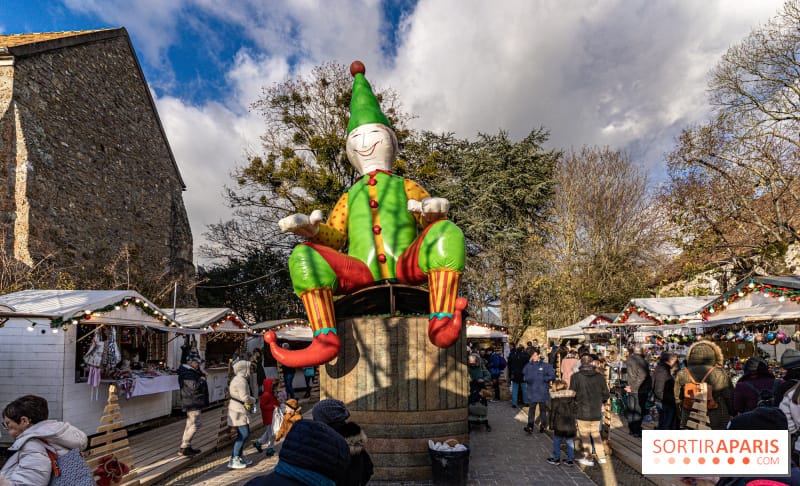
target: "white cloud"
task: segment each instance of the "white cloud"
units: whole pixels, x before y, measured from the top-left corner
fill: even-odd
[[[707,114],[706,75],[728,47],[742,39],[757,24],[774,16],[782,2],[717,1],[695,2],[688,0],[653,2],[645,0],[594,1],[572,0],[487,2],[452,0],[421,0],[404,31],[394,70],[387,82],[396,86],[410,111],[417,115],[417,126],[473,137],[478,131],[493,133],[502,127],[518,138],[541,125],[551,130],[551,145],[563,147],[596,144],[629,149],[639,161],[654,171],[662,171],[661,158],[682,126],[702,120]]]
[[[707,117],[706,76],[728,47],[743,39],[754,27],[776,15],[782,0],[660,0],[506,0],[498,3],[479,0],[421,0],[397,31],[400,42],[395,59],[382,58],[381,47],[389,33],[379,0],[336,0],[325,2],[309,0],[190,0],[125,2],[121,0],[65,0],[72,9],[95,13],[108,21],[128,28],[137,40],[136,48],[153,66],[164,67],[165,52],[176,43],[175,26],[201,15],[223,20],[246,41],[226,70],[227,89],[212,102],[197,107],[170,95],[156,102],[188,189],[184,195],[197,247],[208,224],[228,217],[221,195],[223,184],[233,184],[228,174],[245,160],[244,152],[258,150],[262,121],[247,109],[264,88],[322,62],[364,60],[369,80],[378,87],[395,87],[418,128],[455,132],[464,138],[505,128],[515,139],[542,125],[551,131],[551,147],[565,147],[595,144],[625,149],[657,176],[663,173],[662,154],[670,149],[680,129]]]

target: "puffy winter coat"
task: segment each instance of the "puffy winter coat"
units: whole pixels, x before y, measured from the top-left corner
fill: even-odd
[[[345,476],[341,481],[337,481],[337,485],[342,486],[362,486],[368,483],[374,472],[374,466],[369,455],[365,449],[367,442],[367,437],[359,425],[352,422],[340,422],[328,424],[343,437],[349,446],[350,456],[350,463],[345,472]]]
[[[575,437],[577,432],[576,425],[576,416],[577,404],[575,399],[576,395],[575,390],[568,390],[551,391],[550,396],[551,400],[549,420],[549,425],[554,434],[559,436],[568,438]]]
[[[591,364],[580,367],[579,372],[572,375],[570,383],[570,390],[576,391],[576,417],[579,420],[590,421],[599,421],[602,417],[602,404],[606,402],[610,397],[610,393],[604,376],[597,372],[593,366]]]
[[[549,389],[549,383],[555,379],[555,371],[550,364],[542,359],[534,362],[530,361],[523,367],[523,378],[527,386],[526,391],[526,395],[529,403],[547,402],[550,398]]]
[[[245,360],[239,360],[233,366],[234,376],[229,386],[229,392],[231,399],[228,405],[228,411],[227,422],[229,426],[237,426],[248,425],[250,421],[249,415],[246,411],[242,402],[255,403],[255,398],[249,394],[249,389],[248,382],[250,371],[250,362]]]
[[[7,461],[0,471],[0,475],[13,486],[45,486],[49,484],[52,472],[52,464],[42,440],[46,440],[51,448],[58,456],[76,448],[83,450],[88,446],[88,439],[85,433],[68,423],[52,420],[45,420],[32,425],[16,438],[8,451],[14,453]]]
[[[710,386],[714,399],[719,405],[717,409],[709,410],[710,427],[715,430],[722,430],[726,428],[733,410],[733,388],[728,373],[723,369],[724,357],[720,348],[713,342],[704,340],[695,343],[688,349],[686,361],[688,367],[679,371],[675,380],[674,391],[675,397],[678,402],[677,406],[681,414],[681,427],[685,428],[690,412],[681,405],[684,397],[683,390],[685,385],[692,381],[687,370],[688,369],[696,380],[700,381],[713,366],[715,368],[706,379],[706,383]]]
[[[264,425],[272,424],[274,410],[281,405],[273,394],[273,385],[274,379],[270,378],[267,378],[262,381],[263,392],[260,398],[260,406],[262,417],[262,421]]]
[[[180,386],[180,393],[182,410],[185,412],[193,410],[199,410],[205,407],[209,404],[208,386],[204,383],[205,379],[203,373],[198,369],[196,369],[187,363],[183,363],[178,369],[177,373]]]

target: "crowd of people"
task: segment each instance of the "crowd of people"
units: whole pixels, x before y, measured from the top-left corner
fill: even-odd
[[[541,347],[535,342],[512,344],[506,360],[511,392],[511,407],[529,407],[525,433],[553,431],[553,452],[546,460],[550,464],[572,466],[575,461],[585,466],[606,463],[607,431],[603,431],[603,414],[612,407],[606,405],[611,397],[610,383],[615,385],[629,434],[634,437],[642,437],[643,423],[657,417],[657,430],[673,430],[691,428],[689,421],[694,398],[686,391],[703,382],[707,393],[708,426],[715,431],[731,427],[746,428],[748,419],[793,433],[793,447],[800,450],[800,352],[790,348],[781,357],[779,370],[782,377],[777,377],[765,360],[757,355],[747,360],[741,368],[741,374],[732,374],[719,346],[712,341],[700,340],[688,347],[683,357],[665,349],[658,352],[641,344],[632,344],[620,354],[614,346],[600,353],[598,347],[549,344]],[[470,348],[468,367],[471,383],[486,383],[496,390],[500,381],[490,369],[499,349],[474,350]],[[763,414],[782,415],[783,421],[763,421]],[[575,452],[575,442],[580,442],[580,452]],[[562,444],[566,454],[562,459]]]

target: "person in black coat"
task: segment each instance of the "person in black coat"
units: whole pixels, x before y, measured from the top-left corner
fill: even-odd
[[[244,486],[312,486],[340,484],[342,473],[347,469],[350,458],[348,445],[344,438],[332,428],[324,423],[310,420],[300,420],[294,424],[287,435],[279,454],[279,460],[272,473],[255,477],[247,482]]]
[[[187,357],[187,362],[181,365],[177,371],[180,388],[180,394],[182,410],[187,413],[187,418],[180,448],[179,455],[192,456],[202,452],[191,447],[191,442],[200,425],[201,410],[209,404],[208,388],[205,373],[199,368],[203,361],[198,353],[190,353]]]
[[[606,462],[605,448],[600,435],[600,424],[602,417],[603,404],[610,398],[610,393],[604,376],[597,372],[590,356],[586,355],[581,358],[579,371],[571,376],[569,389],[575,391],[576,415],[577,427],[583,450],[578,462],[585,466],[593,466],[594,462],[591,458],[591,447],[594,442],[598,462],[602,464]]]
[[[550,394],[551,400],[550,427],[553,432],[553,456],[546,461],[553,465],[557,465],[561,463],[560,459],[562,442],[566,442],[566,460],[564,464],[572,467],[574,458],[574,438],[577,432],[576,423],[576,410],[575,391],[567,389],[567,383],[562,380],[555,380]]]
[[[626,361],[627,379],[627,385],[626,390],[629,394],[629,405],[627,414],[628,426],[630,435],[637,437],[641,437],[642,429],[642,421],[643,417],[646,413],[645,409],[647,400],[652,388],[652,380],[650,374],[649,366],[644,356],[644,351],[641,345],[636,344],[632,349]]]
[[[507,360],[510,380],[512,384],[512,409],[518,406],[527,405],[528,402],[526,392],[526,388],[523,376],[523,369],[531,357],[525,350],[522,344],[518,344],[516,348],[511,351]]]
[[[312,416],[315,421],[327,424],[341,435],[349,445],[350,461],[340,480],[336,481],[337,486],[362,486],[368,483],[374,472],[374,466],[366,449],[367,436],[357,423],[347,421],[351,415],[343,402],[335,399],[323,399],[312,408]]]
[[[678,357],[673,353],[664,351],[660,356],[653,374],[653,387],[654,395],[660,406],[658,430],[673,430],[677,429],[677,408],[674,393],[674,386],[675,380],[673,372]]]

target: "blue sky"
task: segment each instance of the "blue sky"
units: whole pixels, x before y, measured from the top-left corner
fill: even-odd
[[[225,0],[0,0],[0,34],[126,27],[137,52],[187,188],[184,196],[196,246],[203,244],[207,225],[230,217],[222,196],[222,184],[232,185],[231,171],[244,164],[248,154],[258,153],[263,122],[250,109],[265,87],[310,70],[314,65],[331,61],[346,65],[356,58],[365,61],[368,79],[375,85],[396,89],[416,128],[450,132],[466,138],[503,129],[518,139],[541,125],[550,130],[552,147],[566,148],[600,144],[625,150],[657,180],[664,175],[663,157],[682,128],[704,121],[711,111],[706,99],[707,75],[727,49],[779,12],[781,0],[501,0]]]

